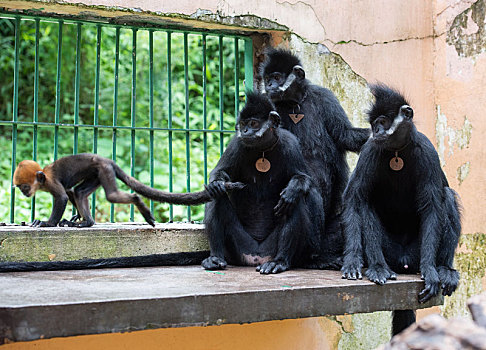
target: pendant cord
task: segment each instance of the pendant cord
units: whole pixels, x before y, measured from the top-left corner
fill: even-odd
[[[265,159],[265,152],[267,152],[267,153],[272,151],[275,147],[279,141],[279,140],[278,136],[277,138],[273,145],[267,149],[263,151],[262,152],[262,158]]]
[[[296,104],[297,108],[298,106],[298,113],[299,113],[301,109],[301,105],[305,100],[307,97],[308,93],[307,89],[303,96],[301,101],[297,103]],[[295,107],[293,107],[293,114],[295,114]]]
[[[401,152],[402,151],[410,145],[411,141],[410,139],[409,142],[399,149],[398,150],[394,150],[395,153],[396,158],[398,156],[398,152]],[[392,150],[388,149],[386,150],[393,151],[393,150]]]

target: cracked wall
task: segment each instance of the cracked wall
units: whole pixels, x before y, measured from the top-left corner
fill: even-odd
[[[372,99],[365,83],[380,81],[391,85],[404,92],[414,108],[417,127],[429,137],[437,148],[443,168],[452,187],[460,193],[463,205],[463,233],[456,263],[461,272],[462,282],[455,296],[447,299],[441,312],[448,316],[466,314],[465,303],[467,297],[485,289],[486,282],[485,271],[486,220],[483,211],[486,193],[486,182],[483,174],[486,167],[486,148],[482,136],[486,131],[484,107],[486,103],[486,43],[485,0],[438,0],[434,1],[412,0],[343,0],[338,2],[331,0],[272,0],[263,2],[255,0],[184,0],[162,2],[154,0],[86,0],[60,1],[0,1],[0,5],[21,8],[47,8],[59,13],[69,14],[82,12],[87,16],[130,16],[135,20],[216,29],[226,28],[239,31],[258,31],[272,34],[271,43],[288,47],[301,56],[309,79],[334,91],[354,125],[366,125],[364,112]],[[336,349],[370,349],[385,341],[389,335],[390,312],[326,318],[317,318],[244,326],[233,326],[232,331],[218,332],[216,336],[224,339],[255,337],[259,334],[269,335],[260,338],[259,345],[268,349],[277,349],[284,344],[290,349],[311,348]],[[279,344],[275,339],[284,326],[287,333],[297,340],[294,348],[290,340]],[[224,341],[211,343],[216,350]],[[182,338],[195,337],[189,331]],[[351,164],[357,157],[350,157]],[[110,344],[116,344],[112,337]]]
[[[486,289],[486,272],[485,250],[486,224],[483,204],[486,198],[486,184],[483,170],[486,165],[485,141],[483,136],[486,132],[484,108],[486,101],[486,0],[443,0],[437,2],[434,32],[441,33],[434,40],[434,100],[436,119],[435,140],[443,168],[452,187],[460,194],[463,207],[463,232],[455,263],[461,274],[461,283],[455,294],[451,298],[447,298],[441,312],[446,316],[468,315],[465,302],[468,298]]]

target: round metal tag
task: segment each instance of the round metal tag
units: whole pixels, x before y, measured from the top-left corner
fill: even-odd
[[[392,170],[397,171],[401,170],[403,168],[404,164],[403,159],[397,156],[391,159],[389,165]]]
[[[271,167],[271,163],[266,159],[264,158],[260,158],[256,161],[255,165],[256,169],[260,172],[264,172],[264,173],[269,171]]]

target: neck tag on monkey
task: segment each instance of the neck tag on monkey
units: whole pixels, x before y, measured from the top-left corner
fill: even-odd
[[[304,114],[297,114],[291,113],[293,114],[289,114],[289,116],[294,123],[295,124],[299,123],[304,117]]]
[[[399,171],[403,168],[404,164],[404,162],[402,158],[398,157],[398,152],[395,152],[395,157],[393,157],[390,161],[389,165],[391,169],[395,171]]]
[[[271,163],[265,157],[265,152],[263,152],[262,157],[258,159],[257,160],[255,164],[256,169],[260,172],[261,172],[265,173],[269,171],[271,167]]]

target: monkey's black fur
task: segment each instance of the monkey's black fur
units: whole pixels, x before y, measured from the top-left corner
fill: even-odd
[[[346,151],[358,152],[368,138],[370,133],[369,129],[363,128],[353,128],[338,100],[330,90],[313,84],[305,78],[305,72],[299,59],[288,51],[280,49],[272,49],[267,54],[266,60],[262,66],[262,72],[265,82],[265,90],[274,103],[282,119],[282,126],[293,133],[299,139],[305,161],[310,175],[318,182],[324,206],[326,225],[322,249],[327,257],[333,256],[336,261],[340,261],[343,239],[340,221],[341,203],[341,197],[347,182],[349,171],[345,156]],[[290,119],[289,114],[304,114],[303,119],[296,124]],[[285,84],[289,77],[295,80],[285,89]]]
[[[221,269],[226,267],[227,262],[237,265],[258,265],[257,270],[265,274],[282,272],[294,266],[305,266],[310,263],[319,244],[323,214],[322,201],[316,187],[306,171],[306,167],[297,138],[286,130],[278,127],[280,122],[279,117],[269,99],[262,95],[248,93],[246,105],[240,113],[237,122],[237,134],[230,142],[226,150],[210,176],[210,186],[217,189],[219,184],[229,181],[246,183],[245,189],[228,193],[222,190],[219,197],[206,205],[205,222],[210,244],[211,256],[203,261],[203,266],[207,269]],[[255,166],[256,161],[263,156],[263,151],[272,168],[267,172],[259,172]]]
[[[396,273],[421,273],[425,281],[425,288],[419,295],[419,301],[424,302],[438,294],[441,288],[443,295],[451,295],[458,285],[460,275],[453,268],[453,258],[461,230],[460,215],[457,195],[449,186],[444,173],[441,168],[438,156],[433,146],[426,136],[417,131],[413,123],[413,110],[401,94],[385,85],[375,85],[370,87],[376,101],[368,113],[373,134],[363,147],[355,170],[344,193],[344,222],[346,239],[343,271],[343,278],[353,279],[360,278],[362,265],[367,265],[366,277],[378,284],[383,284],[389,279],[396,279]],[[391,169],[390,162],[397,154],[404,162],[403,168],[397,171]]]
[[[143,256],[124,257],[101,259],[86,259],[70,261],[57,261],[35,262],[10,262],[0,263],[0,272],[40,271],[67,270],[95,269],[104,268],[118,268],[139,267],[162,266],[171,266],[194,265],[200,264],[203,259],[208,255],[209,251],[199,251],[197,252],[186,252],[162,254],[154,254]]]

